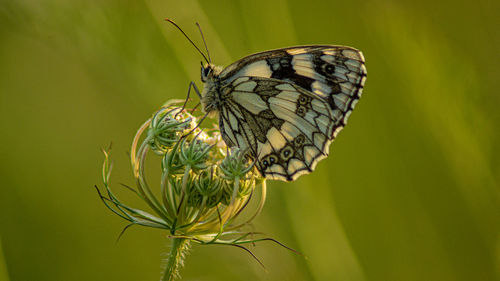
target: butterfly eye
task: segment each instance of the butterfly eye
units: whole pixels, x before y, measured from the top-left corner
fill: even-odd
[[[202,66],[201,71],[201,78],[202,82],[207,82],[205,81],[207,80],[209,73],[210,75],[211,69],[208,65],[207,67]]]

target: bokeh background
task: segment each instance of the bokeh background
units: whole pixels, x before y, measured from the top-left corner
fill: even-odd
[[[160,280],[161,261],[170,246],[165,231],[132,227],[118,243],[114,243],[125,222],[105,209],[92,186],[100,183],[101,149],[113,141],[114,182],[132,183],[127,152],[136,128],[168,99],[185,97],[189,80],[199,83],[199,55],[163,17],[173,18],[202,47],[194,22],[201,23],[214,62],[223,66],[254,52],[300,44],[338,44],[356,47],[365,53],[368,75],[364,94],[346,128],[331,147],[331,156],[319,164],[315,172],[292,183],[270,182],[267,205],[252,227],[307,255],[307,259],[264,241],[251,249],[267,267],[265,271],[247,253],[232,247],[194,245],[182,272],[183,280],[441,280],[500,280],[500,164],[499,21],[500,1],[314,1],[256,0],[252,1],[80,0],[1,0],[0,5],[0,177],[0,280],[22,281],[27,280]],[[124,201],[140,204],[127,193],[123,193]]]

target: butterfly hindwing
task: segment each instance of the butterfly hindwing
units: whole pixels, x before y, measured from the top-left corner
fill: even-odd
[[[329,145],[341,123],[342,116],[334,116],[329,104],[319,97],[289,82],[270,78],[250,77],[239,77],[220,91],[229,93],[220,113],[220,129],[225,142],[230,146],[237,146],[243,149],[248,149],[249,153],[256,162],[256,166],[262,175],[267,178],[285,180],[293,180],[302,174],[311,172],[319,160],[327,156]]]

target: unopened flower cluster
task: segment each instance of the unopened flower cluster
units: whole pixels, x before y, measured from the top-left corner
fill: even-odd
[[[261,210],[265,200],[265,181],[260,179],[251,161],[245,157],[245,151],[229,150],[221,140],[219,133],[215,129],[208,133],[198,128],[198,119],[176,104],[166,104],[141,126],[134,139],[131,151],[131,162],[136,183],[134,188],[128,187],[134,192],[150,207],[148,211],[132,208],[122,203],[110,189],[110,168],[109,151],[105,151],[105,162],[103,166],[103,176],[106,193],[101,195],[103,201],[110,210],[130,222],[130,225],[141,225],[169,230],[170,237],[183,237],[201,243],[232,243],[245,240],[246,234],[238,230],[253,219]],[[148,181],[145,165],[146,159],[151,156],[157,158],[158,165],[154,167],[148,159],[148,168],[161,169],[161,179],[153,185]],[[258,204],[251,204],[254,212],[242,214],[252,197],[257,197]],[[261,187],[257,192],[256,187]]]

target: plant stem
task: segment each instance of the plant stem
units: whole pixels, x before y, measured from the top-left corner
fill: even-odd
[[[179,274],[179,270],[183,265],[185,256],[189,248],[189,240],[184,238],[173,238],[170,252],[167,259],[166,269],[165,270],[164,275],[161,280],[164,281],[172,281],[181,276]]]

